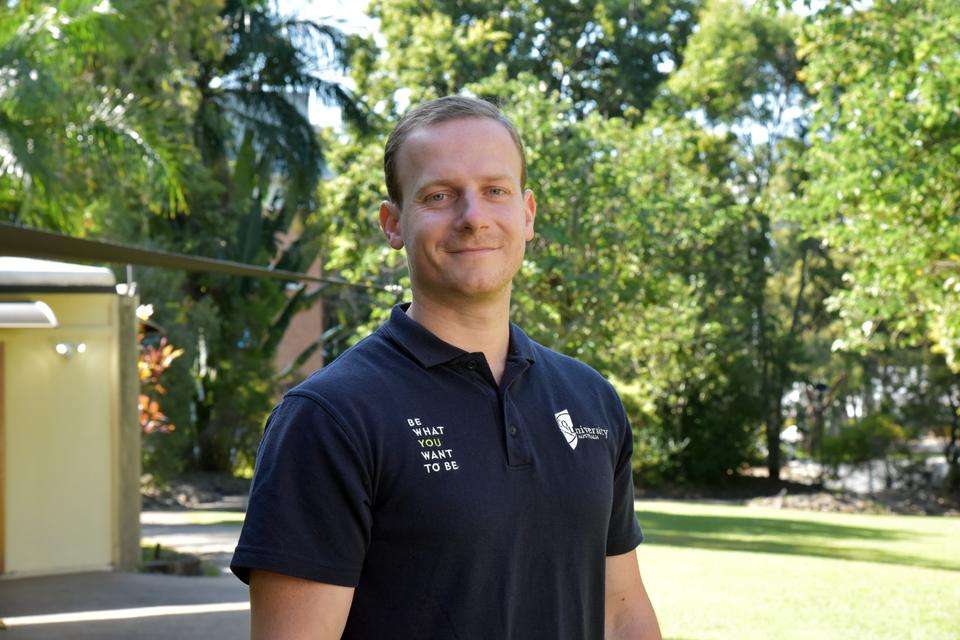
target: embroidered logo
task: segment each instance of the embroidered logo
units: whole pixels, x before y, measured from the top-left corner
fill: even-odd
[[[572,449],[576,449],[578,442],[578,436],[574,430],[572,420],[568,410],[563,410],[554,414],[559,428],[571,448]]]
[[[568,410],[565,409],[554,414],[558,427],[565,438],[571,449],[575,450],[581,440],[599,440],[608,438],[608,428],[601,426],[588,426],[580,425],[574,426],[572,418]]]

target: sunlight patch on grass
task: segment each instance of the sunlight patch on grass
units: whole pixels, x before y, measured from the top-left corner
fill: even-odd
[[[956,612],[960,606],[960,518],[836,514],[696,503],[646,501],[638,503],[638,517],[648,539],[637,549],[642,575],[658,614],[665,638],[679,640],[797,638],[958,639]]]
[[[146,511],[141,513],[140,523],[145,525],[241,525],[244,519],[245,513],[241,511],[184,510],[176,511]]]

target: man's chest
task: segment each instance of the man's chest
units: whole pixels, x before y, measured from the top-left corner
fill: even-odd
[[[612,506],[614,473],[621,434],[604,406],[592,395],[526,385],[514,385],[507,394],[478,385],[456,393],[420,394],[390,400],[389,420],[377,425],[376,480],[373,509],[373,537],[427,541],[444,545],[461,543],[497,530],[532,527],[563,534],[573,540],[605,534]]]

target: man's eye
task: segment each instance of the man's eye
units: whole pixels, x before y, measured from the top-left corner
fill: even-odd
[[[445,198],[447,194],[440,192],[428,195],[425,199],[428,202],[440,202]]]
[[[493,187],[489,190],[492,195],[498,196],[505,195],[507,194],[507,190],[503,188],[499,187]]]

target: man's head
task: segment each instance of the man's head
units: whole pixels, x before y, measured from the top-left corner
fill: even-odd
[[[406,250],[415,295],[451,299],[498,299],[509,295],[510,284],[522,261],[526,241],[532,239],[536,204],[532,193],[525,189],[525,167],[522,144],[514,126],[495,106],[477,99],[453,96],[422,104],[405,115],[390,136],[385,149],[384,165],[389,197],[381,204],[380,223],[391,247]]]
[[[406,112],[389,135],[385,146],[384,157],[384,175],[390,200],[399,206],[402,205],[403,192],[397,176],[397,161],[398,151],[413,131],[452,120],[467,118],[485,118],[498,122],[506,129],[516,146],[520,160],[520,187],[525,189],[526,179],[526,164],[524,148],[519,133],[511,121],[494,105],[483,100],[464,96],[452,95],[429,101]]]

